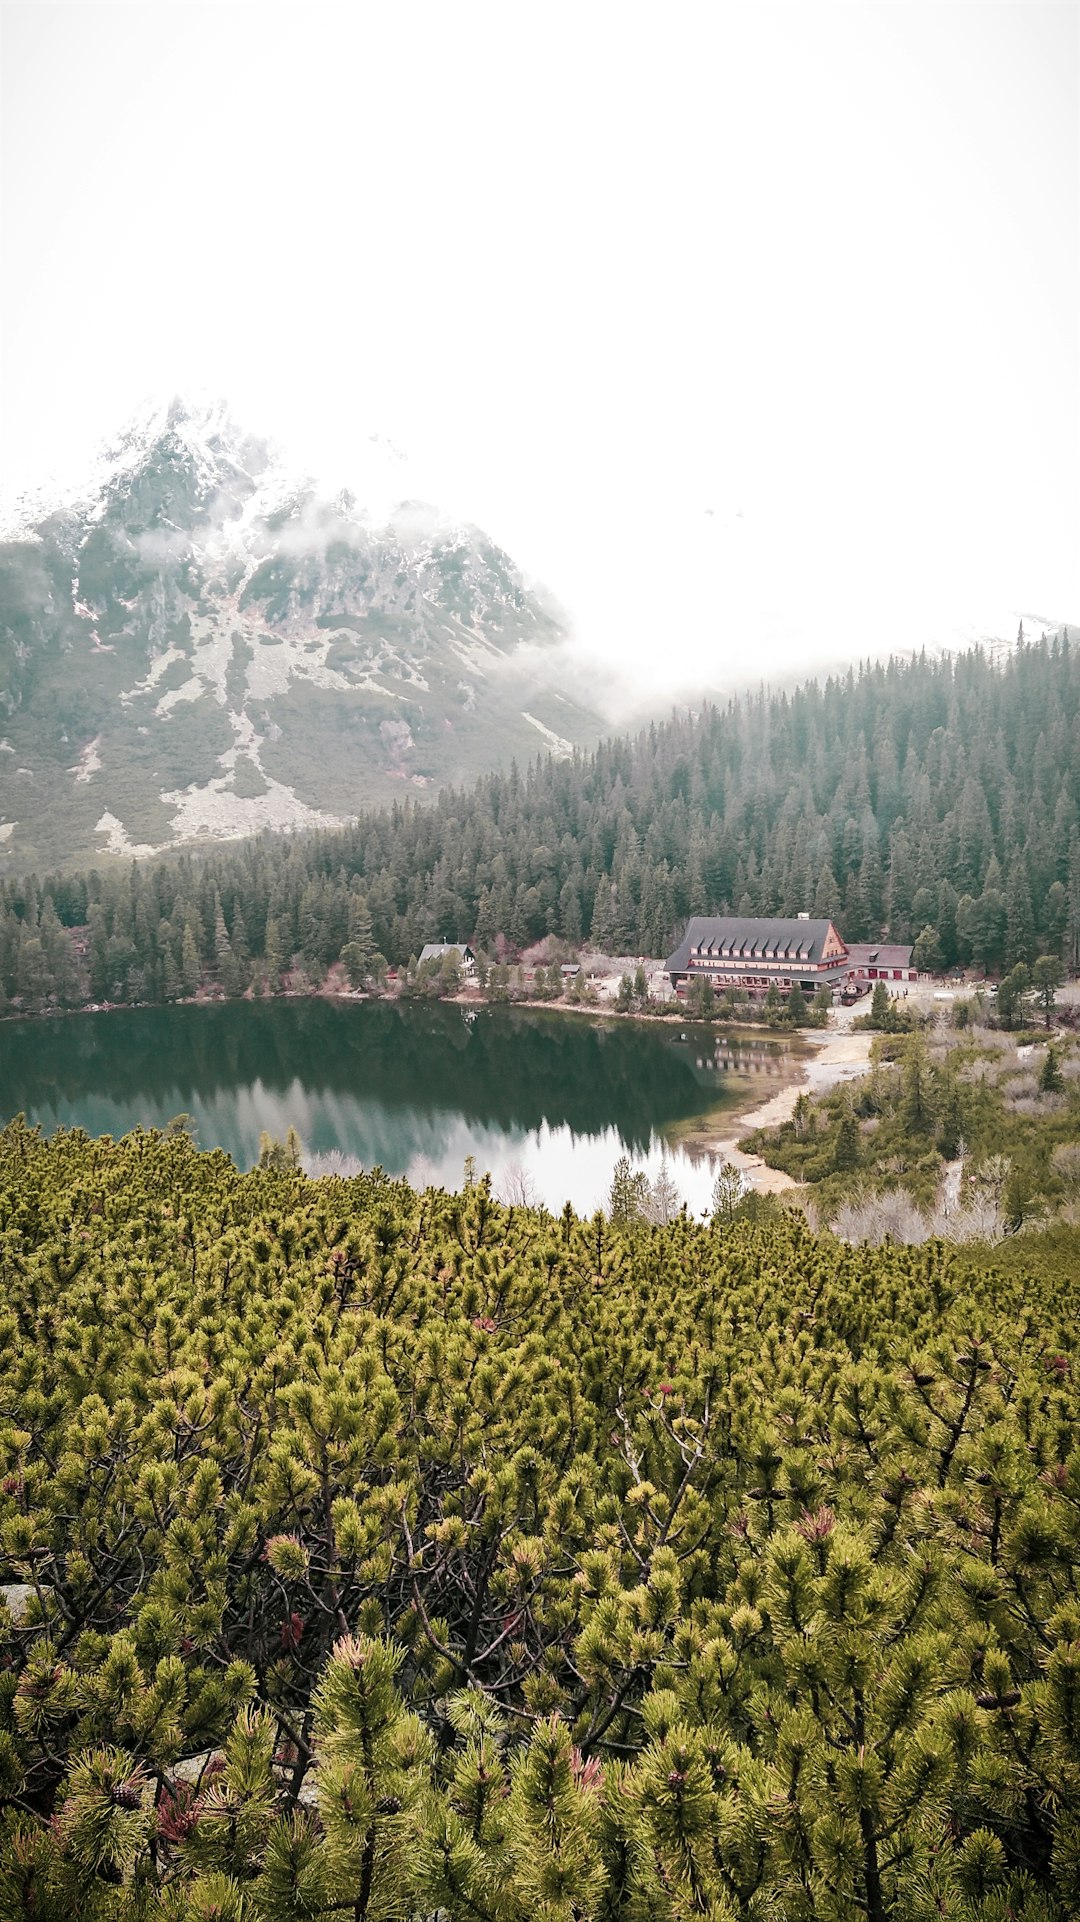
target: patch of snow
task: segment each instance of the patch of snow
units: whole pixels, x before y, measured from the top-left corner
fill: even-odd
[[[11,743],[5,739],[0,740],[0,752],[14,753],[15,751]]]
[[[245,712],[230,711],[229,717],[234,737],[233,745],[225,750],[218,758],[217,766],[225,772],[234,772],[239,754],[247,754],[262,773],[260,754],[262,742],[249,715]]]
[[[196,701],[201,698],[206,690],[205,683],[197,677],[192,677],[180,686],[166,691],[157,704],[154,711],[157,717],[162,717],[178,704]]]
[[[573,755],[573,744],[559,736],[529,712],[522,710],[522,717],[541,733],[553,753],[563,756]]]
[[[184,651],[171,645],[161,654],[154,659],[146,676],[133,688],[121,694],[120,699],[126,705],[138,696],[151,691],[166,672],[176,662],[183,661],[188,658]]]
[[[444,631],[447,644],[464,666],[482,677],[486,675],[494,663],[502,663],[505,659],[505,653],[479,629],[467,628],[449,620]]]
[[[254,657],[248,664],[246,698],[262,702],[287,692],[291,679],[304,679],[324,688],[345,691],[352,685],[348,678],[337,670],[328,669],[325,663],[331,640],[319,631],[302,627],[290,633],[281,632],[273,637],[277,643],[272,648],[260,644],[258,636],[265,631],[265,618],[258,618],[257,610],[248,638],[256,643]],[[311,642],[323,642],[318,653],[307,651]]]
[[[107,809],[100,817],[95,829],[96,833],[107,836],[104,851],[124,858],[139,859],[149,858],[161,850],[149,844],[134,844],[130,839],[121,821]]]
[[[304,829],[340,826],[342,818],[318,810],[301,801],[291,788],[269,776],[262,770],[267,792],[247,799],[234,793],[231,769],[227,776],[212,779],[207,785],[162,793],[162,802],[175,809],[172,821],[176,843],[203,838],[232,839],[260,832],[264,829]]]
[[[18,823],[16,821],[0,823],[0,843],[7,842],[11,838]]]
[[[98,750],[102,738],[100,734],[84,747],[75,765],[67,771],[72,773],[77,784],[88,783],[94,774],[102,770],[103,763]]]

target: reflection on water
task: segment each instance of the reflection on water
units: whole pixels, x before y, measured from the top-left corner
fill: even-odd
[[[677,1125],[730,1105],[761,1079],[791,1076],[791,1050],[787,1040],[715,1035],[703,1029],[505,1008],[469,1009],[430,1003],[348,1003],[310,999],[115,1011],[54,1021],[0,1023],[0,1120],[20,1112],[46,1129],[79,1125],[94,1134],[120,1134],[137,1125],[161,1126],[181,1110],[194,1116],[202,1146],[223,1146],[242,1167],[254,1163],[263,1129],[281,1137],[292,1124],[314,1155],[336,1150],[416,1182],[458,1186],[468,1154],[502,1186],[525,1179],[545,1205],[589,1210],[601,1203],[620,1153],[654,1172],[666,1153],[679,1190],[695,1209],[705,1207],[711,1184],[710,1164],[664,1142]]]

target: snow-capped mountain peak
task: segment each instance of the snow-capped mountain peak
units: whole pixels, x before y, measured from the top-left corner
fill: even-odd
[[[9,826],[3,854],[18,862],[34,782],[69,777],[84,850],[140,848],[339,817],[402,782],[420,789],[471,777],[501,752],[525,761],[546,744],[595,740],[601,724],[552,689],[542,660],[565,634],[560,617],[489,538],[419,500],[406,462],[391,445],[373,438],[361,445],[351,486],[321,487],[268,440],[248,432],[221,401],[177,397],[145,406],[98,453],[89,470],[59,498],[23,504],[17,538],[0,547],[0,706],[14,754],[0,758],[0,826]]]

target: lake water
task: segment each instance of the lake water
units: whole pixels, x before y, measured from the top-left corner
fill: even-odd
[[[680,1194],[698,1211],[708,1203],[713,1168],[701,1146],[727,1110],[765,1098],[795,1072],[798,1044],[785,1037],[729,1034],[693,1026],[500,1007],[475,1009],[437,1003],[287,999],[82,1014],[54,1020],[0,1023],[0,1122],[19,1112],[48,1132],[61,1125],[116,1136],[136,1126],[162,1126],[182,1110],[193,1116],[200,1146],[225,1148],[242,1168],[255,1162],[262,1129],[280,1138],[292,1124],[312,1156],[337,1151],[420,1185],[458,1186],[468,1154],[509,1199],[526,1183],[531,1195],[556,1211],[568,1200],[585,1213],[602,1204],[621,1153],[654,1174],[666,1157]]]

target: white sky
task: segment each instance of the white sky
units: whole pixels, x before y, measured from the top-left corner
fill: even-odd
[[[442,0],[396,5],[50,5],[3,7],[2,467],[9,486],[73,465],[148,394],[196,387],[227,395],[246,424],[283,440],[324,473],[347,476],[372,431],[409,451],[418,491],[480,521],[569,606],[587,648],[640,681],[731,681],[1015,622],[1013,610],[1080,620],[1080,458],[1078,146],[1080,15],[1077,4],[692,4]]]

